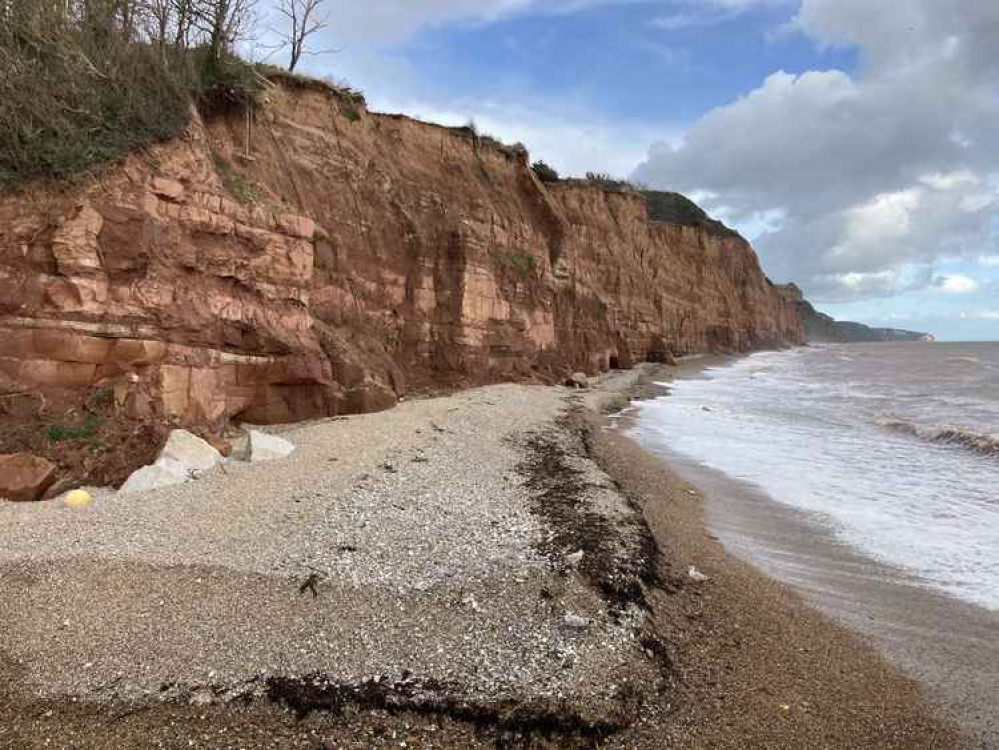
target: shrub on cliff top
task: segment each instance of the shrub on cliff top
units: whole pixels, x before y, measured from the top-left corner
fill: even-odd
[[[626,180],[618,179],[606,173],[599,173],[589,172],[585,174],[587,181],[604,189],[620,191],[632,190],[636,187]]]
[[[540,181],[546,183],[556,183],[560,181],[560,175],[555,169],[543,161],[537,161],[531,167]]]
[[[356,89],[346,82],[328,77],[324,78],[317,78],[292,72],[268,63],[257,63],[254,67],[263,77],[272,82],[280,84],[290,89],[313,90],[327,93],[350,102],[356,107],[366,107],[366,98],[363,92]]]
[[[738,233],[731,229],[721,222],[711,217],[694,202],[679,193],[647,190],[642,191],[648,207],[649,218],[654,221],[690,226],[700,227],[706,230],[709,234],[726,237],[741,237]]]
[[[122,157],[133,149],[181,132],[189,122],[189,96],[148,46],[128,45],[92,48],[92,40],[79,35],[69,41],[41,37],[20,48],[0,44],[0,68],[6,72],[0,79],[0,190],[39,177],[62,179]]]
[[[189,124],[192,99],[209,111],[245,101],[259,90],[259,78],[253,68],[228,53],[229,45],[201,36],[191,27],[178,31],[175,42],[166,18],[158,33],[141,31],[157,19],[141,15],[148,6],[119,0],[97,3],[66,0],[55,3],[40,3],[35,0],[0,0],[0,190],[14,188],[36,178],[66,179],[120,159],[132,150],[178,135]]]

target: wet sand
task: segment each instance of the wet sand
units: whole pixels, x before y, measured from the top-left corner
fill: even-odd
[[[831,617],[863,635],[905,673],[919,680],[944,714],[957,721],[976,747],[999,748],[999,614],[937,592],[907,572],[880,562],[839,541],[822,520],[776,501],[763,492],[661,447],[642,443],[705,494],[705,524],[731,554],[748,562],[775,579],[787,583]],[[698,377],[700,369],[692,362],[679,377]],[[633,425],[636,417],[630,414],[623,426]]]

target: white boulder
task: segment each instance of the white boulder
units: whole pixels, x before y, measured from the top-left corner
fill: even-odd
[[[294,444],[283,438],[265,433],[251,430],[249,434],[248,445],[248,461],[253,462],[261,462],[282,459],[292,454],[296,449]]]
[[[174,430],[170,434],[166,443],[155,462],[134,472],[121,487],[119,492],[125,494],[144,492],[187,482],[221,463],[222,457],[218,451],[204,440],[184,430]]]
[[[173,462],[173,469],[187,474],[191,472],[200,473],[209,471],[221,463],[223,458],[219,451],[202,439],[184,430],[172,430],[159,456],[156,463],[167,461]]]
[[[188,480],[165,467],[155,463],[148,466],[143,467],[133,472],[119,490],[120,494],[131,494],[143,492],[183,483]]]

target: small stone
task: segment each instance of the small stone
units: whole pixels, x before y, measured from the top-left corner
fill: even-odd
[[[587,619],[572,613],[567,613],[564,617],[564,622],[567,627],[578,630],[586,629],[589,625],[589,621]]]
[[[245,434],[238,437],[232,441],[232,449],[228,457],[230,461],[235,461],[248,462],[250,459],[250,444],[249,435]]]
[[[691,565],[688,569],[687,574],[690,579],[696,582],[705,582],[710,578],[698,570],[695,566]]]
[[[584,553],[581,549],[571,554],[565,555],[564,560],[567,565],[574,568],[580,564],[584,556]]]
[[[213,694],[208,689],[201,689],[194,692],[191,696],[189,702],[191,705],[198,706],[204,706],[211,705],[214,700]]]

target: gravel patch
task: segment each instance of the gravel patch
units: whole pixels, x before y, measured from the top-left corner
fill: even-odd
[[[611,606],[593,580],[593,568],[601,562],[591,539],[576,571],[562,560],[577,549],[551,544],[564,536],[559,519],[539,511],[537,477],[525,475],[524,463],[539,435],[572,443],[555,424],[573,405],[570,390],[498,385],[443,398],[401,404],[392,412],[326,421],[277,431],[297,447],[290,458],[264,464],[230,463],[190,483],[129,496],[96,489],[94,505],[77,511],[56,503],[0,506],[5,545],[0,550],[0,602],[4,602],[0,650],[19,665],[18,690],[39,698],[67,697],[87,701],[161,701],[210,703],[269,693],[277,680],[323,685],[352,686],[419,679],[448,700],[574,706],[573,713],[594,724],[616,720],[636,686],[657,676],[641,642],[641,609]],[[635,514],[607,476],[590,464],[580,445],[558,448],[579,484],[575,507],[609,536]]]

